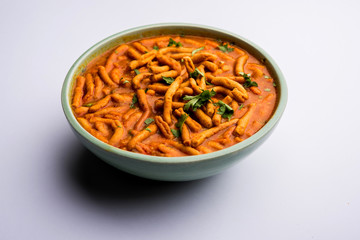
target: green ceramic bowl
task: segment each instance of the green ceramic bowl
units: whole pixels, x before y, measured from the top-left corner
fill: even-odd
[[[64,82],[61,95],[62,105],[65,115],[72,129],[83,145],[100,158],[113,166],[131,174],[151,179],[170,181],[182,181],[199,179],[211,176],[221,172],[247,156],[262,144],[270,135],[281,118],[287,102],[287,88],[285,80],[280,70],[272,58],[263,50],[255,44],[240,36],[230,32],[212,27],[207,26],[183,23],[163,23],[138,27],[115,34],[101,41],[93,46],[77,59],[69,71]],[[83,129],[74,116],[70,104],[72,91],[76,76],[83,71],[89,62],[95,57],[120,44],[141,38],[166,34],[178,34],[204,36],[231,42],[244,49],[261,61],[266,65],[274,79],[277,86],[278,97],[275,111],[268,123],[255,134],[244,141],[228,148],[211,153],[196,156],[176,157],[166,157],[150,156],[126,151],[119,149],[100,141]]]

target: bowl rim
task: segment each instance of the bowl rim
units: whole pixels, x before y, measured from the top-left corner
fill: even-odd
[[[61,98],[62,107],[65,115],[69,123],[75,131],[88,141],[100,148],[108,152],[110,152],[120,157],[130,158],[135,160],[156,163],[162,163],[173,164],[190,163],[208,160],[235,153],[252,145],[266,135],[276,126],[284,111],[287,103],[288,94],[286,81],[280,69],[271,56],[255,43],[243,37],[229,31],[210,26],[190,23],[157,23],[130,28],[112,35],[96,43],[82,54],[74,63],[71,67],[66,76],[62,87]],[[70,93],[72,86],[75,73],[83,61],[97,49],[105,46],[109,43],[123,35],[132,34],[130,33],[158,28],[160,28],[180,27],[189,28],[197,28],[203,30],[207,30],[221,34],[227,34],[251,46],[262,54],[273,68],[277,75],[277,80],[280,85],[280,95],[276,109],[269,121],[257,132],[253,135],[245,140],[227,148],[210,153],[190,156],[176,157],[166,157],[147,155],[123,150],[112,146],[97,139],[85,130],[76,119],[72,111],[70,100],[71,100]]]

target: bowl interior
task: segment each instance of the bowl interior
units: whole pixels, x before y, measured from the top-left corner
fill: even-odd
[[[219,157],[223,155],[234,153],[253,144],[269,132],[278,122],[285,108],[287,101],[287,88],[285,80],[279,68],[275,62],[265,51],[255,44],[248,40],[231,32],[207,26],[191,24],[177,23],[164,23],[138,27],[115,34],[103,40],[96,44],[79,57],[69,71],[65,79],[62,90],[62,106],[67,119],[75,131],[92,143],[105,150],[122,156],[139,160],[154,162],[163,162],[176,164],[187,162],[202,161]],[[195,156],[177,157],[166,157],[150,156],[131,152],[119,149],[105,143],[97,139],[81,127],[73,114],[70,103],[72,90],[77,76],[86,70],[86,66],[96,57],[123,43],[142,38],[160,35],[168,35],[170,34],[190,35],[208,37],[223,40],[234,44],[247,51],[263,63],[267,67],[275,82],[277,87],[277,99],[274,113],[267,123],[256,133],[252,136],[244,141],[227,148],[214,152]]]

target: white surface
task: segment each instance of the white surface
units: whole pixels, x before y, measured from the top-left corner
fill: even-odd
[[[285,1],[155,1],[60,1],[51,3],[47,1],[3,1],[0,8],[1,124],[0,213],[0,239],[154,239],[158,240],[179,239],[327,239],[360,239],[360,206],[359,99],[360,81],[359,77],[360,37],[359,1],[302,1],[296,4]],[[183,183],[161,183],[136,178],[122,173],[103,163],[82,147],[71,131],[62,112],[60,101],[60,91],[64,77],[72,64],[86,49],[109,35],[131,27],[160,22],[189,22],[209,25],[231,31],[248,38],[262,47],[276,60],[287,80],[289,91],[288,106],[278,128],[266,143],[246,160],[218,176],[199,181]]]

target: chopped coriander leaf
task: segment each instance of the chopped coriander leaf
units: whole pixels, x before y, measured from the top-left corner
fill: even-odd
[[[184,106],[184,110],[187,111],[188,111],[190,107],[191,107],[194,112],[204,104],[210,100],[211,98],[212,97],[216,95],[216,92],[212,89],[211,91],[207,90],[204,91],[198,95],[194,96],[186,96],[182,98],[185,100],[189,100]]]
[[[135,94],[134,93],[132,100],[132,104],[131,102],[130,108],[135,108],[135,105],[138,101],[137,95]]]
[[[122,128],[122,126],[117,126],[118,128]]]
[[[205,81],[206,85],[215,85],[211,83],[206,80]]]
[[[170,85],[171,84],[175,81],[175,79],[171,77],[162,77],[162,78],[166,83]]]
[[[228,47],[228,43],[225,44],[225,46],[223,42],[222,44],[217,47],[221,50],[221,51],[226,53],[231,52],[235,49],[234,48]]]
[[[239,73],[239,74],[244,77],[245,81],[246,82],[242,85],[246,88],[249,88],[253,86],[258,87],[258,84],[254,81],[251,80],[250,74],[246,74],[242,72]]]
[[[213,105],[219,106],[219,108],[217,114],[219,114],[224,118],[226,118],[230,120],[231,116],[234,114],[234,110],[227,104],[220,100],[216,103]]]
[[[183,125],[188,117],[188,115],[186,114],[182,114],[178,120],[178,122],[174,125],[179,128],[179,129],[181,133],[182,129]]]
[[[174,136],[174,137],[178,138],[180,135],[180,130],[176,129],[171,129],[171,131]]]
[[[128,82],[130,81],[126,80],[122,82],[123,84],[130,83]]]
[[[134,135],[131,129],[129,131],[128,129],[128,134],[132,136],[134,136]]]
[[[149,89],[147,88],[146,88],[145,91],[146,94]]]
[[[190,78],[192,78],[196,79],[199,75],[204,76],[204,74],[197,68],[195,68],[194,72],[190,73]]]
[[[264,97],[260,95],[258,98],[261,99]]]
[[[258,85],[255,81],[247,80],[246,81],[244,84],[244,87],[247,88],[254,87],[252,86],[257,87],[258,87]]]
[[[192,51],[192,55],[193,55],[198,52],[204,49],[204,47],[201,47]]]
[[[113,51],[117,54],[118,54],[118,51],[117,50]]]
[[[155,45],[153,48],[153,49],[158,50],[159,50],[159,47]]]
[[[154,119],[152,118],[147,118],[144,122],[146,125],[147,126],[153,122],[154,122]]]
[[[170,37],[168,47],[175,45],[175,47],[182,47],[182,46],[181,42],[177,42],[175,41],[171,38]]]
[[[268,88],[265,88],[264,91],[268,92],[272,91]]]
[[[275,82],[274,81],[273,85],[275,88],[277,86]]]
[[[239,110],[241,110],[244,106],[244,104],[242,104],[239,106]]]
[[[266,79],[269,79],[272,78],[266,75],[264,75],[265,80]]]
[[[140,71],[138,69],[134,69],[134,71],[136,74],[136,75],[140,74]]]
[[[145,130],[151,132],[151,129],[147,128],[145,128]]]
[[[90,106],[94,105],[94,103],[89,103],[82,106],[88,107],[92,107]]]

